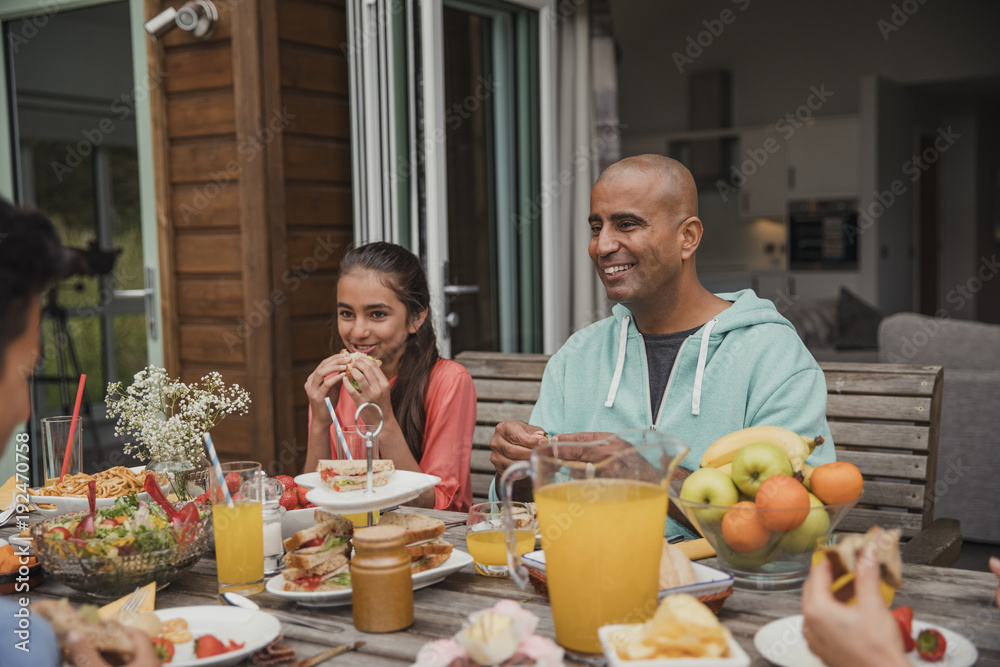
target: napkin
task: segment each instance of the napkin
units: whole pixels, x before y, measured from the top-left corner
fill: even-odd
[[[704,537],[699,539],[689,540],[681,542],[675,545],[692,561],[711,557],[717,555],[714,549]]]
[[[98,609],[99,618],[103,621],[111,620],[117,616],[125,602],[131,594],[129,594],[103,606]],[[137,612],[142,613],[154,611],[156,591],[156,582],[154,581],[143,587],[146,591],[146,598],[140,606]]]
[[[16,494],[16,477],[12,475],[0,488],[0,510],[7,508],[12,502]],[[34,509],[30,504],[28,507],[29,511]]]

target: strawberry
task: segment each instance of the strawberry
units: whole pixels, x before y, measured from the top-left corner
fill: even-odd
[[[291,476],[287,475],[278,475],[274,478],[282,483],[286,491],[295,491],[296,485],[295,481]]]
[[[904,643],[904,651],[908,653],[915,648],[915,643],[912,634],[913,609],[908,606],[903,606],[892,611],[892,614],[899,626],[901,635]]]
[[[313,503],[308,503],[302,507],[305,509],[314,508],[318,507],[317,506],[317,505]]]
[[[195,655],[199,658],[211,657],[228,651],[227,647],[218,639],[212,635],[204,635],[195,640]]]
[[[308,504],[308,499],[307,501],[306,495],[310,489],[300,485],[296,486],[295,490],[298,500],[299,505],[304,505]]]
[[[919,655],[922,659],[930,661],[939,661],[944,658],[946,649],[946,641],[943,635],[939,631],[932,629],[925,629],[919,633],[916,643],[916,647]]]
[[[226,475],[225,480],[228,489],[231,494],[235,493],[239,487],[241,482],[240,478],[238,474],[234,472],[231,472]]]
[[[244,647],[245,643],[246,642],[242,642],[237,644],[233,640],[229,640],[227,648],[227,652],[238,650]]]
[[[296,509],[298,504],[298,499],[296,493],[290,490],[286,490],[281,496],[279,500],[280,505],[289,511]]]
[[[155,652],[161,663],[170,663],[174,655],[175,651],[173,642],[160,636],[154,637],[151,641]]]

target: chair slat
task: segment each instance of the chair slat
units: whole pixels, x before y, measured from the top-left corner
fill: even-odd
[[[508,403],[495,403],[479,402],[477,405],[477,421],[481,423],[491,423],[495,424],[501,421],[508,420],[529,421],[533,406],[531,405]]]
[[[836,527],[835,531],[864,532],[874,525],[878,525],[884,528],[900,527],[905,538],[914,537],[923,527],[923,522],[920,514],[878,510],[860,507],[854,507]]]
[[[825,376],[829,394],[861,394],[911,396],[923,396],[930,397],[934,387],[934,377],[927,375],[898,373],[868,372],[827,372]]]
[[[864,504],[907,509],[922,510],[925,498],[925,487],[921,484],[909,484],[905,483],[865,480],[863,494],[860,502]]]
[[[482,502],[488,499],[488,493],[494,474],[478,473],[472,473],[471,478],[471,483],[474,502]],[[481,500],[476,500],[477,496]]]
[[[865,452],[846,450],[837,450],[837,456],[838,460],[851,462],[859,468],[865,476],[898,478],[921,481],[926,480],[927,476],[927,457],[920,455],[907,455],[888,453]]]
[[[939,366],[922,365],[890,364],[862,362],[820,362],[819,364],[824,373],[831,372],[855,372],[868,373],[872,372],[893,373],[902,373],[920,375],[929,375],[934,376],[940,370]]]
[[[491,423],[486,425],[477,425],[474,430],[473,437],[473,446],[488,446],[491,439],[495,431],[495,424]]]
[[[838,421],[830,419],[828,423],[836,446],[874,447],[888,449],[902,449],[918,451],[927,451],[929,444],[929,427],[893,424]]]
[[[463,364],[469,371],[473,378],[536,380],[541,380],[545,365],[549,359],[548,355],[534,354],[513,354],[486,352],[463,352],[455,356],[455,360]]]
[[[473,472],[483,472],[493,474],[495,471],[494,467],[490,461],[491,450],[487,448],[472,448],[470,466]]]
[[[474,377],[474,383],[478,400],[526,401],[535,402],[538,398],[541,385],[540,381],[526,380],[485,379]]]
[[[931,398],[860,395],[848,395],[828,394],[827,407],[827,416],[834,418],[873,419],[887,421],[910,421],[920,423],[928,423],[931,418]]]

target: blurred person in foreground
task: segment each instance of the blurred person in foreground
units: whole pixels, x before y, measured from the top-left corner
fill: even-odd
[[[824,560],[813,567],[802,592],[803,635],[807,641],[810,651],[830,667],[909,667],[898,625],[887,607],[880,591],[880,568],[874,548],[868,548],[859,556],[856,567],[855,588],[855,604],[849,606],[835,599],[831,591],[832,573],[830,561]],[[1000,558],[990,557],[989,564],[991,571],[1000,579]],[[1000,584],[995,592],[996,603],[1000,606]]]
[[[0,453],[4,449],[17,426],[27,420],[30,414],[29,381],[38,359],[42,308],[40,294],[54,283],[61,254],[59,240],[52,223],[40,212],[20,209],[0,198]],[[61,664],[60,647],[51,626],[29,609],[26,617],[21,599],[30,600],[30,593],[17,593],[8,598],[0,597],[0,666],[56,667]],[[79,667],[109,667],[86,638],[71,633],[67,642],[67,648],[71,661]],[[128,667],[157,667],[160,663],[147,636],[138,630],[130,629],[129,634],[135,647],[135,657]]]

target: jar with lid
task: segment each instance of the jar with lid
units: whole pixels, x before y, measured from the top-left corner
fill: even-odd
[[[406,534],[402,528],[395,526],[375,526],[356,530],[353,537],[354,553],[351,563],[351,582],[354,625],[359,631],[373,633],[392,632],[404,629],[413,623],[414,613],[411,567],[411,560],[405,548]]]

